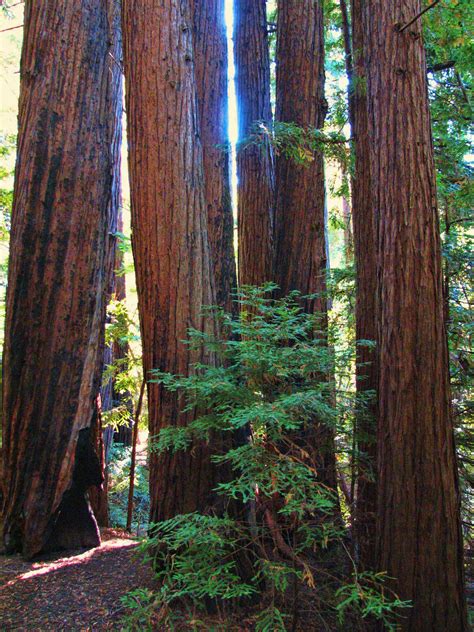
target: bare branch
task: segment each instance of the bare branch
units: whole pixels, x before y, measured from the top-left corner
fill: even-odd
[[[407,29],[409,27],[425,14],[427,11],[439,4],[440,0],[434,0],[431,4],[426,7],[420,12],[416,15],[407,23],[403,26],[398,29],[400,33]]]
[[[0,33],[7,32],[5,31],[10,31],[16,29],[21,28],[25,25],[22,24],[20,25],[15,26],[0,30]]]

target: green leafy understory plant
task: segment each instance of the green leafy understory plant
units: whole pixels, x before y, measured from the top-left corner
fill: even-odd
[[[125,528],[127,516],[127,508],[129,484],[131,453],[131,447],[115,444],[110,449],[108,469],[109,475],[109,504],[110,524],[115,527]],[[142,463],[137,463],[135,471],[134,499],[134,513],[133,530],[138,536],[147,526],[149,511],[148,470]]]
[[[153,597],[154,608],[161,612],[163,627],[171,628],[186,611],[188,622],[198,620],[198,614],[214,609],[227,617],[233,606],[244,603],[253,614],[253,626],[262,632],[297,628],[297,604],[301,590],[318,611],[316,616],[327,625],[339,626],[338,621],[365,614],[364,606],[340,592],[346,584],[345,562],[334,568],[327,563],[347,535],[339,510],[337,490],[329,488],[319,474],[321,455],[315,448],[321,429],[337,434],[340,421],[355,401],[338,393],[333,379],[334,350],[329,348],[319,316],[306,314],[301,307],[303,297],[295,292],[282,299],[273,299],[276,286],[269,284],[262,288],[245,287],[238,296],[240,312],[237,318],[215,308],[209,308],[218,322],[219,337],[192,330],[186,344],[211,350],[218,359],[217,365],[196,364],[190,376],[176,376],[154,370],[153,380],[182,395],[183,409],[202,411],[187,427],[166,427],[152,441],[151,449],[159,452],[191,450],[201,442],[227,447],[216,451],[211,459],[223,469],[222,481],[216,486],[217,505],[205,514],[185,514],[151,526],[149,538],[140,546],[143,554],[154,566],[160,587]],[[387,609],[399,607],[376,588],[382,583],[374,577],[370,594],[359,591],[360,600],[369,600],[371,614],[383,620]],[[317,594],[326,596],[324,601],[310,597]],[[260,601],[260,607],[251,606],[253,600]]]

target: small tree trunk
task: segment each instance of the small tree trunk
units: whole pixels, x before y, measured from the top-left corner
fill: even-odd
[[[114,408],[113,391],[113,380],[111,377],[107,382],[102,384],[100,392],[101,412],[108,412]],[[110,450],[113,444],[114,434],[113,426],[108,426],[102,429],[102,435],[104,446],[104,453],[105,463],[108,462]],[[113,345],[112,344],[105,346],[104,353],[103,366],[104,370],[113,363],[114,359],[113,352]]]
[[[239,106],[239,141],[241,145],[237,150],[238,200],[239,284],[259,285],[273,279],[273,237],[274,181],[273,152],[267,138],[272,122],[270,94],[270,70],[266,14],[266,0],[234,0],[234,35],[237,99]],[[263,126],[260,144],[244,144],[254,130],[258,122]]]
[[[118,187],[117,170],[121,119],[116,114],[120,100],[120,71],[110,56],[114,50],[116,33],[114,25],[117,3],[86,0],[80,3],[26,1],[25,6],[25,27],[21,66],[18,151],[14,192],[4,358],[3,391],[4,400],[3,441],[5,492],[3,538],[8,551],[20,550],[29,559],[54,542],[81,546],[99,542],[97,528],[83,494],[89,486],[103,482],[93,454],[89,429],[94,412],[94,402],[99,386],[98,359],[102,357],[103,333],[108,286],[108,265],[114,242],[111,234]],[[67,538],[58,537],[59,524],[66,529]]]
[[[393,586],[400,597],[414,602],[400,621],[401,629],[411,632],[467,631],[464,590],[458,483],[450,404],[447,345],[445,329],[440,246],[433,153],[427,93],[426,64],[420,19],[403,31],[398,30],[420,12],[420,0],[385,2],[372,0],[364,4],[364,45],[366,61],[371,180],[376,216],[377,240],[377,313],[379,352],[378,375],[378,462],[377,565],[394,579]]]
[[[131,532],[133,515],[133,501],[135,480],[136,456],[139,432],[139,423],[142,407],[144,394],[147,381],[143,380],[141,385],[139,397],[134,418],[133,433],[130,470],[129,481],[129,488],[127,510],[127,518],[126,527],[127,531]]]
[[[208,238],[201,147],[199,136],[193,55],[192,20],[188,2],[181,0],[130,0],[123,5],[123,16],[132,213],[133,245],[136,269],[143,351],[144,376],[148,383],[149,432],[155,437],[164,426],[184,426],[194,418],[196,412],[181,413],[182,403],[177,395],[166,390],[160,385],[148,382],[151,368],[184,375],[189,375],[195,362],[213,362],[212,354],[194,350],[182,343],[190,326],[214,334],[216,325],[210,315],[202,313],[202,306],[216,304]],[[152,522],[168,519],[177,514],[206,509],[212,501],[216,469],[210,460],[211,447],[196,445],[191,452],[157,454],[153,452],[150,457],[150,497]]]

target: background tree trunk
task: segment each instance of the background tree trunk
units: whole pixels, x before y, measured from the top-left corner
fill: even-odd
[[[273,155],[268,136],[272,122],[270,94],[270,70],[265,0],[234,0],[234,45],[236,74],[235,78],[238,107],[239,143],[245,141],[254,130],[257,123],[261,123],[261,143],[242,144],[237,150],[238,204],[239,278],[240,284],[260,285],[265,282],[273,280],[273,240],[274,176]]]
[[[112,405],[117,406],[122,405],[126,406],[130,414],[129,423],[121,425],[114,434],[112,432],[112,442],[114,441],[128,447],[132,446],[133,422],[133,404],[130,392],[122,393],[117,391],[114,378],[112,381]],[[123,272],[124,259],[124,255],[120,248],[117,248],[115,262],[114,289],[114,296],[116,301],[121,302],[126,302],[126,278]],[[128,342],[114,341],[112,345],[112,360],[116,362],[128,358],[129,352],[129,346]],[[123,234],[124,229],[123,220],[123,210],[120,206],[118,218],[118,232]],[[125,366],[121,369],[126,370]]]
[[[114,246],[111,235],[119,185],[117,171],[121,118],[116,116],[120,95],[120,71],[111,57],[114,47],[116,2],[104,3],[90,0],[75,4],[49,0],[39,3],[27,0],[21,70],[18,152],[14,193],[4,358],[3,392],[4,398],[3,443],[6,499],[4,505],[4,541],[8,551],[21,550],[27,558],[39,553],[48,541],[60,541],[54,534],[57,524],[68,525],[75,516],[74,532],[66,539],[69,545],[90,545],[99,541],[96,524],[84,498],[85,485],[100,484],[101,475],[92,456],[89,431],[78,444],[79,431],[90,426],[99,385],[98,358],[102,353],[103,328],[107,298],[109,258]]]
[[[98,396],[96,402],[96,414],[93,418],[93,422],[91,425],[91,440],[94,450],[98,457],[100,469],[103,474],[103,480],[102,485],[93,487],[89,490],[89,499],[98,527],[109,527],[108,497],[108,479],[107,466],[106,443],[102,423],[102,410],[101,397]]]
[[[227,40],[224,11],[224,0],[193,0],[195,74],[202,148],[209,241],[214,272],[217,304],[229,312],[234,311],[235,305],[232,299],[232,294],[236,289],[236,264],[234,250],[234,228],[230,188],[230,157],[228,149],[228,112],[227,85],[228,63]]]
[[[212,357],[204,357],[204,352],[193,351],[180,341],[186,338],[188,327],[214,332],[214,321],[200,313],[204,305],[216,304],[209,251],[201,149],[199,134],[193,57],[192,22],[189,3],[182,0],[130,0],[124,4],[123,16],[132,213],[133,245],[137,277],[145,379],[149,380],[151,368],[187,375],[195,361],[212,361]],[[209,449],[197,445],[192,452],[159,455],[152,453],[150,459],[151,522],[155,522],[182,513],[205,509],[210,501],[215,469],[209,461]],[[186,425],[193,417],[193,412],[180,414],[181,403],[175,394],[165,391],[160,385],[148,383],[148,405],[150,434],[155,437],[163,426]]]
[[[364,62],[364,33],[362,21],[362,0],[352,0],[352,38],[350,32],[347,3],[341,0],[346,58],[346,67],[349,85],[348,91],[349,115],[353,145],[354,169],[351,180],[353,229],[356,270],[356,341],[376,341],[377,336],[376,315],[376,244],[375,217],[371,183],[367,107],[366,76]],[[365,345],[358,345],[356,351],[356,380],[357,392],[368,404],[359,406],[356,417],[356,452],[355,456],[357,485],[355,508],[354,536],[358,561],[361,568],[374,568],[375,521],[377,496],[376,477],[376,405],[377,371],[375,349]],[[367,400],[369,392],[375,394]]]
[[[116,233],[123,230],[123,224],[121,204],[121,161],[123,94],[123,82],[121,69],[122,49],[122,39],[120,1],[116,0],[107,0],[109,4],[109,24],[111,48],[109,52],[109,58],[114,64],[111,79],[113,84],[115,109],[113,113],[116,125],[113,141],[113,153],[115,157],[113,168],[114,185],[112,210],[109,229],[109,249],[107,253],[106,274],[108,281],[105,298],[105,311],[116,289],[116,285],[119,278],[116,274],[117,261],[121,253],[117,247],[117,240]],[[97,415],[93,418],[97,421],[92,426],[92,436],[100,462],[104,480],[101,486],[92,488],[89,493],[91,504],[99,527],[109,527],[108,498],[108,468],[109,452],[113,442],[113,429],[109,427],[103,428],[102,413],[110,410],[114,407],[113,396],[113,380],[109,380],[106,384],[101,383],[104,369],[114,361],[114,352],[113,345],[105,345],[105,325],[108,317],[105,312],[101,332],[102,353],[99,354],[97,371],[98,391],[96,401]],[[125,280],[123,276],[123,285]]]
[[[400,28],[418,14],[421,8],[420,0],[398,0],[394,2],[380,2],[372,0],[364,4],[364,47],[366,56],[371,185],[374,196],[377,233],[377,312],[379,351],[378,410],[378,567],[394,578],[394,587],[401,598],[413,600],[413,607],[405,612],[400,627],[409,632],[440,632],[467,630],[463,591],[463,574],[458,485],[449,396],[447,347],[443,308],[442,277],[434,166],[427,93],[426,64],[419,19],[401,33]]]
[[[304,301],[304,308],[310,313],[318,313],[320,317],[319,328],[323,337],[327,340],[327,314],[326,279],[328,264],[325,219],[325,189],[323,155],[317,151],[312,162],[302,165],[280,154],[276,162],[276,223],[275,280],[283,296],[294,290],[307,294],[318,294],[318,298]],[[313,0],[281,0],[278,4],[276,71],[276,121],[292,123],[305,129],[317,129],[322,128],[327,109],[324,93],[324,40],[322,4]],[[337,489],[333,432],[316,422],[305,440],[307,447],[316,460],[321,480],[333,489]]]
[[[325,292],[328,262],[325,232],[325,189],[323,156],[321,152],[316,152],[313,160],[303,165],[280,154],[277,160],[275,231],[276,235],[275,278],[283,295],[296,289],[305,294]],[[322,129],[327,109],[327,104],[324,97],[324,41],[322,6],[313,0],[281,0],[278,5],[277,47],[276,60],[276,121],[292,123],[305,129]],[[327,300],[324,295],[306,305],[309,312],[316,311],[327,317]]]

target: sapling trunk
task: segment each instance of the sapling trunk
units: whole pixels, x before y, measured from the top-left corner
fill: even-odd
[[[132,444],[131,461],[130,470],[128,499],[127,510],[127,517],[126,530],[131,533],[133,510],[133,502],[134,486],[136,462],[136,453],[138,438],[138,430],[146,382],[145,377],[142,382],[134,420]]]

